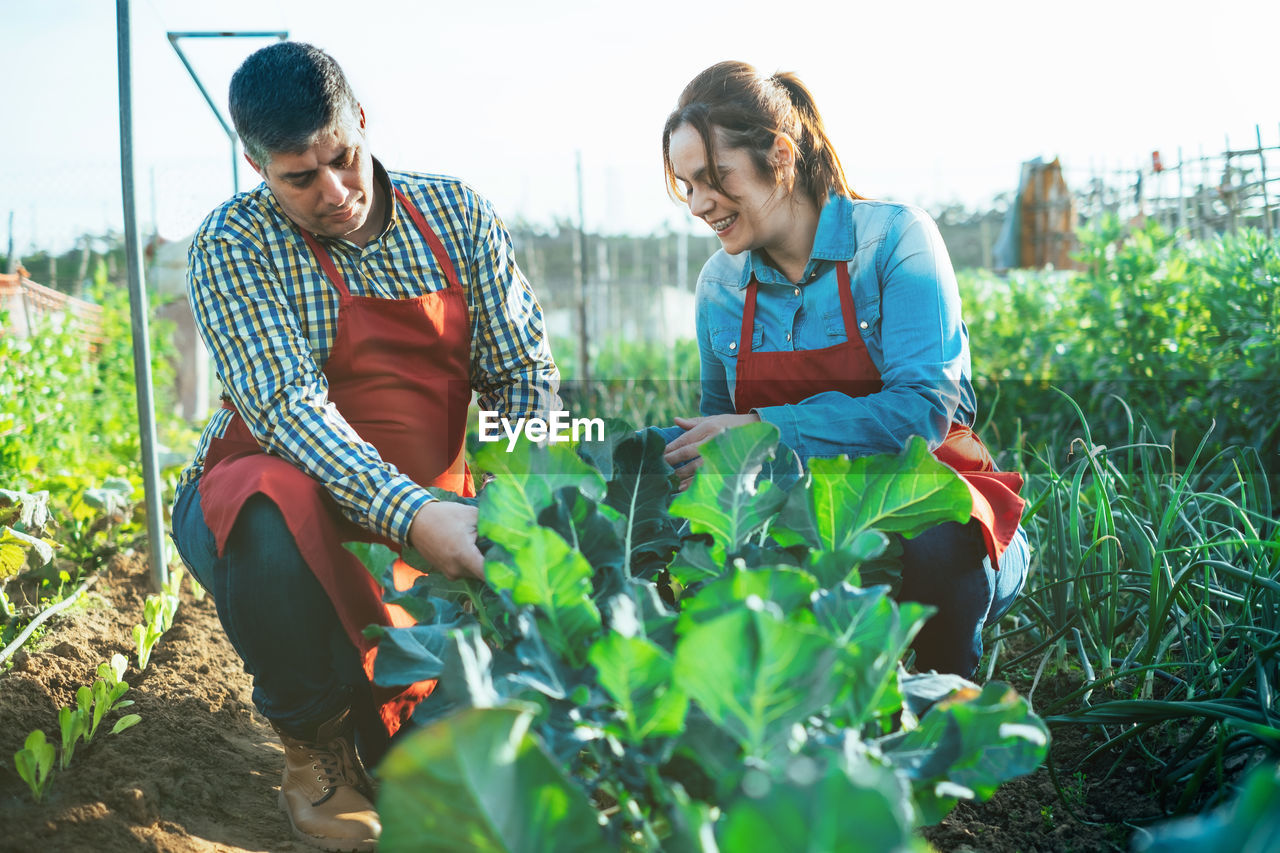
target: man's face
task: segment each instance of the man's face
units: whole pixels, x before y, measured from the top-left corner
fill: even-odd
[[[274,152],[267,164],[250,163],[263,178],[284,211],[295,224],[317,235],[348,240],[360,245],[368,243],[380,231],[382,200],[374,179],[371,157],[366,145],[363,111],[360,111],[358,125],[354,119],[333,130],[319,134],[308,149],[298,153]]]

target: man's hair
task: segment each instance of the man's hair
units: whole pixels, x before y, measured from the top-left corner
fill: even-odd
[[[309,148],[317,135],[358,117],[358,102],[338,63],[325,52],[309,44],[298,42],[280,42],[261,49],[249,56],[236,71],[230,82],[229,105],[233,123],[250,159],[265,169],[273,153],[297,153]]]

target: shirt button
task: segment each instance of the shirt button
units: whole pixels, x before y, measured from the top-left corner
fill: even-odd
[[[800,292],[799,288],[794,288],[794,292],[793,290],[794,295],[799,296]]]
[[[864,329],[864,330],[868,328],[868,323],[864,320],[865,321],[860,321],[859,326],[860,329]]]
[[[792,336],[789,332],[786,336],[786,340],[791,342]]]
[[[731,342],[729,345],[729,349],[732,350],[736,349],[736,342]]]

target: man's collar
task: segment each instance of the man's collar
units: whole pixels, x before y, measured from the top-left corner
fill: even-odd
[[[371,157],[375,184],[386,200],[386,204],[383,215],[383,221],[378,232],[379,238],[385,235],[397,219],[396,212],[396,197],[389,175],[379,160],[375,157]]]

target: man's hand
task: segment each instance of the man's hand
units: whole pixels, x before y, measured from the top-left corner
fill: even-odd
[[[730,428],[750,423],[755,423],[761,420],[758,414],[753,412],[741,415],[728,414],[691,418],[675,418],[675,423],[687,431],[666,446],[663,458],[675,469],[680,481],[680,491],[687,489],[694,474],[704,462],[698,450],[702,444]]]
[[[484,580],[484,560],[476,544],[478,509],[466,504],[435,500],[424,505],[413,518],[408,543],[416,550],[437,570],[452,579],[473,576]]]

